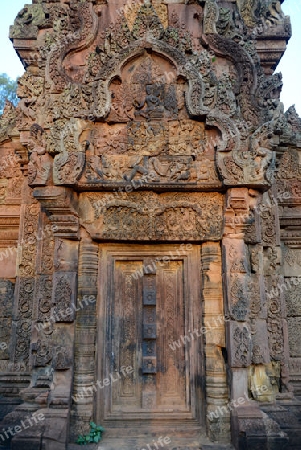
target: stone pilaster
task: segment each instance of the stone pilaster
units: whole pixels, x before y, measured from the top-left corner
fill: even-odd
[[[224,441],[228,441],[230,432],[230,414],[227,407],[228,401],[228,392],[225,355],[225,320],[223,303],[220,243],[209,242],[202,245],[202,278],[203,300],[203,322],[206,330],[205,339],[206,369],[206,393],[207,403],[206,420],[209,437],[213,440]]]
[[[96,334],[96,311],[97,289],[98,261],[98,245],[91,243],[93,242],[88,238],[84,236],[80,244],[79,261],[78,293],[76,326],[74,382],[72,398],[71,423],[71,438],[75,439],[78,434],[89,432],[89,423],[93,417],[93,403],[94,393],[92,386],[95,381],[95,375],[96,371],[95,362]]]

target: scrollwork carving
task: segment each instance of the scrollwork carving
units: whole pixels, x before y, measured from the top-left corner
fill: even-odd
[[[159,195],[152,193],[134,193],[128,194],[126,199],[122,200],[116,199],[108,194],[88,194],[87,198],[93,209],[94,218],[99,220],[92,227],[102,238],[147,240],[152,239],[186,239],[190,240],[207,238],[216,239],[221,234],[221,203],[222,197],[218,194],[191,194],[187,196],[183,194],[169,194]]]

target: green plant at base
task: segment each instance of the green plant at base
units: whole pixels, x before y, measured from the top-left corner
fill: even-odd
[[[97,443],[102,439],[102,435],[104,431],[105,431],[103,427],[99,426],[97,426],[94,422],[90,422],[90,430],[89,434],[85,435],[79,435],[77,439],[76,443],[80,445],[86,445],[90,443]]]

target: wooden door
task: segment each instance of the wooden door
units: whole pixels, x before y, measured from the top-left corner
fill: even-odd
[[[100,281],[102,289],[99,326],[100,336],[98,357],[99,369],[99,379],[109,379],[108,385],[98,390],[98,402],[99,418],[103,424],[106,420],[151,419],[197,419],[200,409],[199,387],[196,382],[201,378],[202,364],[200,356],[202,347],[201,338],[190,332],[201,327],[201,305],[199,295],[199,248],[196,246],[186,251],[184,246],[179,253],[179,246],[126,246],[103,247],[101,270],[103,275]]]

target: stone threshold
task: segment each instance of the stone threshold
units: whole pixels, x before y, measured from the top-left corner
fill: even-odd
[[[174,440],[169,444],[162,447],[158,443],[155,445],[152,438],[148,439],[122,438],[120,439],[105,439],[97,444],[91,444],[84,446],[73,444],[68,444],[67,450],[78,450],[83,447],[86,450],[234,450],[234,448],[230,445],[207,442],[205,444],[206,438],[201,440],[205,443],[200,444],[194,439],[178,439]]]

